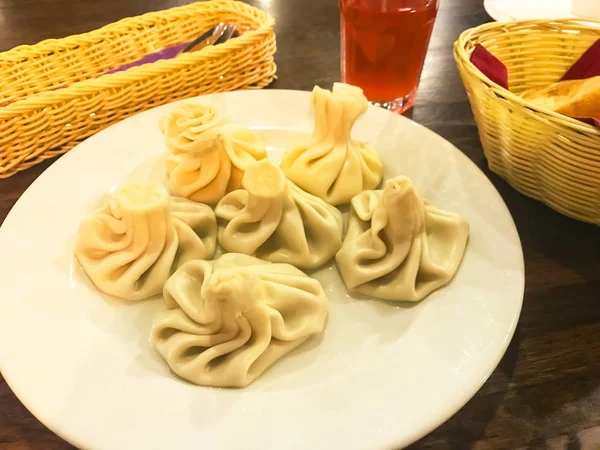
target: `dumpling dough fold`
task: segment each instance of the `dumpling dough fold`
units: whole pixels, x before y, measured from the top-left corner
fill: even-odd
[[[129,184],[117,191],[113,199],[85,219],[79,227],[75,248],[76,257],[94,284],[105,293],[128,300],[139,300],[159,294],[168,278],[180,264],[192,259],[211,259],[215,253],[217,228],[215,215],[209,206],[181,198],[170,197],[163,185],[147,182]]]
[[[215,211],[219,224],[218,241],[229,252],[248,254],[273,262],[288,263],[304,269],[319,267],[329,261],[341,247],[343,231],[343,220],[341,212],[317,197],[307,193],[286,179],[282,171],[268,160],[263,160],[248,167],[242,182],[243,188],[228,194],[217,204]]]
[[[468,223],[458,215],[438,209],[421,198],[409,178],[402,176],[386,181],[383,190],[362,192],[352,200],[352,208],[347,235],[341,249],[335,257],[347,289],[383,299],[401,301],[419,301],[451,280],[460,265],[466,248],[470,228]]]
[[[175,194],[199,202],[215,204],[228,192],[239,188],[247,165],[266,157],[266,151],[261,141],[252,131],[240,125],[226,123],[217,106],[192,103],[183,103],[162,119],[160,125],[168,151],[166,162],[170,190]]]
[[[152,338],[157,351],[177,375],[197,385],[225,387],[244,387],[251,383],[276,361],[311,336],[323,330],[327,313],[327,299],[320,283],[289,264],[272,264],[246,255],[228,253],[216,261],[190,261],[183,266],[165,283],[164,298],[167,309],[156,316],[153,326]]]
[[[367,111],[368,103],[360,88],[341,83],[335,83],[332,91],[324,90],[317,86],[313,90],[311,98],[311,106],[314,116],[315,125],[313,135],[309,142],[297,145],[289,149],[284,155],[281,165],[286,177],[306,191],[323,199],[333,205],[348,204],[354,196],[367,189],[374,189],[382,179],[383,165],[377,153],[366,143],[351,139],[351,130],[356,120]]]

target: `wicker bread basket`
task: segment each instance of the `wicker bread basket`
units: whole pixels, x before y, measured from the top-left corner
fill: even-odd
[[[551,21],[522,21],[486,24],[463,32],[454,45],[454,55],[471,104],[483,148],[491,170],[505,179],[519,191],[526,195],[542,201],[559,212],[578,220],[600,224],[600,129],[568,117],[534,105],[518,95],[529,89],[548,85],[559,80],[576,60],[600,37],[600,23],[597,28],[592,23],[570,19]],[[481,44],[505,64],[508,70],[510,92],[491,81],[468,60],[476,44]]]
[[[64,153],[97,131],[130,115],[175,100],[212,92],[264,87],[274,79],[276,67],[274,62],[275,42],[272,16],[241,2],[229,0],[212,0],[124,19],[89,33],[44,41],[32,46],[20,46],[0,54],[0,178],[6,178],[43,160]],[[103,75],[106,71],[137,60],[148,54],[184,42],[191,41],[219,22],[235,23],[243,34],[221,45],[206,48],[201,51],[181,54],[175,58],[135,67],[123,72]]]

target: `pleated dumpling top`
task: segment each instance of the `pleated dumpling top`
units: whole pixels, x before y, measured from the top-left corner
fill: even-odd
[[[281,167],[287,177],[301,188],[333,205],[347,204],[356,195],[364,190],[373,189],[380,183],[383,173],[383,165],[377,153],[366,143],[351,138],[351,131],[356,120],[367,111],[368,102],[360,88],[342,83],[335,83],[332,92],[315,86],[311,96],[311,106],[314,116],[314,132],[309,141],[295,145],[287,150],[281,163]]]
[[[303,269],[316,269],[334,257],[342,245],[343,221],[341,212],[321,199],[304,191],[285,178],[281,169],[268,160],[263,160],[248,167],[243,179],[242,188],[226,195],[215,208],[219,226],[218,240],[222,247],[231,252],[247,254],[273,262],[288,263]]]
[[[164,135],[165,143],[168,150],[166,164],[169,177],[169,188],[176,195],[207,204],[216,204],[226,193],[239,188],[243,174],[249,164],[266,157],[265,147],[255,133],[243,126],[235,124],[227,124],[217,105],[193,103],[182,103],[161,120],[160,127]]]
[[[347,235],[341,249],[335,257],[346,286],[350,290],[388,300],[407,301],[418,301],[450,281],[458,269],[466,249],[470,228],[468,222],[457,214],[441,210],[422,199],[409,178],[402,176],[386,181],[383,190],[362,192],[352,200],[352,208]]]
[[[244,387],[251,383],[275,362],[314,334],[323,331],[327,314],[327,299],[320,283],[289,264],[273,264],[245,255],[229,253],[214,261],[192,261],[187,263],[172,276],[165,285],[164,294],[166,310],[157,314],[153,325],[152,338],[158,352],[177,375],[197,385],[225,387]]]
[[[165,282],[180,265],[191,259],[210,259],[215,255],[217,228],[214,212],[209,206],[178,197],[170,197],[164,185],[148,182],[139,182],[126,185],[119,189],[110,201],[84,219],[79,228],[76,241],[75,253],[85,272],[99,289],[108,294],[128,300],[140,300],[161,293]]]

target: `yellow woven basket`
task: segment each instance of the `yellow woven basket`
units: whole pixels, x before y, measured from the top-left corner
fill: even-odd
[[[523,99],[518,95],[529,89],[557,82],[577,59],[600,37],[600,24],[596,27],[588,22],[570,19],[552,21],[522,21],[486,24],[463,32],[454,45],[454,56],[469,97],[482,144],[490,169],[505,179],[519,191],[526,195],[542,201],[559,212],[578,220],[600,224],[600,129],[537,106]],[[510,92],[491,81],[468,60],[476,44],[481,44],[508,67]]]
[[[272,16],[241,2],[229,0],[211,0],[125,19],[91,32],[56,40],[47,40],[32,46],[20,46],[0,54],[0,178],[6,178],[43,160],[66,152],[90,135],[132,114],[169,102],[202,94],[246,88],[260,88],[269,84],[275,77],[274,55],[276,48]],[[191,41],[219,22],[236,23],[242,35],[223,44],[206,48],[201,51],[182,54],[173,59],[159,61],[109,75],[102,75],[106,71],[137,60],[150,53],[184,42]]]

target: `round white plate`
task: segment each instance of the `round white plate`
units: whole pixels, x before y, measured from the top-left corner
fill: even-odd
[[[486,11],[494,20],[502,22],[515,20],[544,19],[574,18],[576,17],[571,11],[571,0],[484,0],[484,7]]]
[[[216,389],[193,386],[173,376],[148,341],[153,314],[162,308],[161,299],[126,305],[101,295],[87,279],[73,258],[74,236],[79,222],[102,201],[115,185],[135,179],[165,177],[161,161],[165,149],[157,122],[173,105],[168,105],[134,116],[91,137],[47,169],[20,198],[0,229],[0,271],[3,275],[0,320],[0,368],[8,383],[27,408],[53,431],[79,447],[99,449],[324,449],[376,449],[404,446],[430,432],[457,411],[476,392],[499,362],[514,332],[522,304],[524,274],[522,250],[512,218],[497,191],[477,167],[450,143],[407,118],[373,107],[355,124],[354,137],[370,142],[384,159],[386,176],[409,175],[425,197],[441,207],[461,214],[469,220],[472,231],[464,261],[453,281],[419,304],[403,305],[348,297],[333,265],[316,272],[329,295],[330,309],[326,332],[287,355],[246,390]],[[266,90],[217,94],[201,99],[220,104],[232,120],[255,129],[269,146],[270,157],[278,160],[284,147],[312,130],[308,92]]]

